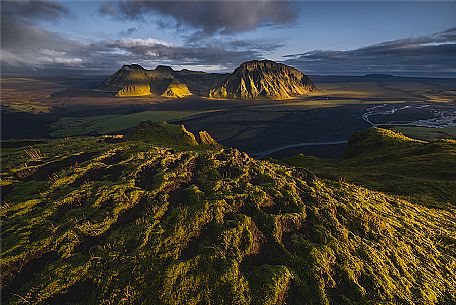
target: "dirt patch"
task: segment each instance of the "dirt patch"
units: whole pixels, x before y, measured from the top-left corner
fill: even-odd
[[[0,189],[1,198],[3,198],[3,199],[10,194],[13,189],[13,184],[8,184],[10,185],[1,186]]]
[[[112,137],[114,138],[109,137],[107,138],[105,138],[104,141],[105,143],[114,144],[115,144],[127,141],[127,139],[123,138],[118,138]]]
[[[176,207],[182,205],[187,197],[187,192],[186,188],[189,186],[187,185],[171,191],[168,193],[169,197],[168,201],[170,205],[171,206]]]
[[[240,168],[235,165],[230,164],[219,167],[218,169],[217,169],[222,178],[230,178],[234,179],[239,177],[240,176],[242,172]]]
[[[266,213],[269,214],[277,215],[281,214],[281,210],[280,206],[273,202],[272,198],[266,205],[264,205],[260,206],[260,209]]]

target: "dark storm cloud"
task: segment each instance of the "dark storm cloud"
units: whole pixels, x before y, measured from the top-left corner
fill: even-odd
[[[148,15],[152,13],[161,15],[164,19],[154,20],[163,27],[190,27],[202,31],[206,34],[222,33],[223,34],[250,31],[262,26],[290,24],[296,20],[297,16],[295,11],[289,2],[282,1],[278,2],[264,1],[204,1],[200,2],[194,1],[156,1],[123,0],[116,2],[105,2],[100,5],[99,12],[102,13],[130,20],[143,20]]]
[[[452,28],[445,31],[436,33],[430,36],[415,37],[391,41],[353,50],[343,51],[324,51],[320,50],[298,54],[286,55],[285,63],[295,66],[303,71],[315,73],[335,73],[358,72],[372,73],[373,72],[388,72],[392,73],[409,72],[437,72],[456,73],[456,28]]]
[[[174,65],[201,66],[205,69],[225,70],[233,68],[242,62],[255,58],[261,58],[264,52],[274,50],[282,45],[271,43],[264,43],[257,41],[220,41],[206,35],[197,41],[190,42],[180,46],[174,45],[164,41],[151,38],[145,39],[136,39],[126,38],[114,40],[103,40],[92,42],[79,41],[67,38],[61,34],[49,31],[37,25],[37,20],[41,19],[57,22],[59,18],[65,17],[70,14],[67,8],[60,3],[48,1],[5,2],[2,6],[1,51],[0,61],[3,72],[27,71],[38,70],[50,70],[54,71],[70,69],[115,70],[121,65],[137,62],[149,67],[163,63]],[[138,27],[132,27],[118,34],[121,36],[128,35],[137,31]],[[109,13],[112,9],[109,3],[105,3],[104,10]]]
[[[79,44],[58,34],[43,29],[35,25],[36,20],[44,20],[56,22],[60,18],[68,16],[70,12],[65,6],[60,3],[52,1],[4,1],[1,6],[1,54],[0,61],[4,71],[20,68],[36,69],[44,65],[67,65],[78,66],[82,64],[82,59],[77,57],[72,56],[68,53],[78,48]]]
[[[138,63],[150,68],[160,64],[167,64],[179,67],[190,66],[204,70],[231,70],[244,61],[266,58],[269,53],[285,46],[278,41],[264,42],[257,40],[235,40],[228,36],[209,35],[205,32],[222,31],[240,31],[265,23],[268,18],[258,17],[270,14],[254,14],[251,20],[240,25],[234,25],[217,15],[224,15],[215,9],[214,21],[201,20],[198,24],[201,29],[194,32],[184,44],[178,45],[152,38],[142,39],[123,38],[114,40],[80,41],[66,37],[38,26],[38,20],[50,20],[57,23],[60,18],[66,18],[71,13],[62,4],[49,1],[27,1],[25,2],[2,2],[1,19],[1,46],[0,61],[3,72],[42,70],[51,70],[82,69],[112,71],[124,64]],[[285,56],[285,63],[292,65],[303,71],[317,74],[363,72],[367,73],[388,72],[438,72],[456,73],[456,27],[430,36],[416,37],[386,42],[354,50],[342,51],[315,51]],[[117,12],[120,6],[106,2],[104,10],[108,12]],[[205,9],[198,11],[199,3],[193,3],[196,15],[202,16]],[[177,22],[193,25],[184,17],[176,17]],[[133,32],[138,28],[132,27],[124,33]],[[237,16],[248,17],[240,11]],[[144,5],[143,1],[139,4],[135,0],[134,5]],[[197,28],[197,21],[192,23]],[[222,1],[221,7],[227,3]],[[167,7],[168,12],[174,11]],[[130,11],[129,16],[135,15]]]
[[[69,14],[69,10],[62,4],[58,2],[52,1],[42,1],[35,0],[31,1],[2,1],[1,9],[2,13],[2,17],[7,16],[17,19],[26,19],[30,20],[37,19],[56,20],[61,17]]]
[[[215,70],[219,71],[232,69],[244,61],[263,57],[263,52],[272,50],[275,46],[268,44],[262,46],[258,44],[256,48],[250,48],[246,45],[233,47],[230,42],[211,41],[200,44],[177,46],[164,41],[151,38],[145,39],[138,39],[126,38],[114,40],[104,40],[88,43],[67,39],[56,33],[51,32],[29,25],[19,25],[13,22],[2,35],[2,47],[1,62],[3,70],[7,72],[34,70],[62,70],[75,68],[95,70],[107,70],[112,71],[117,69],[124,64],[137,63],[150,67],[160,64],[167,64],[177,66],[201,66],[203,70]],[[21,33],[15,36],[14,32]]]

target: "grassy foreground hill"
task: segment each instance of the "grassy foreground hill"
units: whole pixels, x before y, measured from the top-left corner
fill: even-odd
[[[345,158],[341,160],[322,159],[309,156],[300,155],[284,160],[287,164],[308,168],[320,176],[336,180],[341,178],[367,187],[371,189],[398,195],[416,203],[420,203],[429,207],[454,208],[456,203],[456,141],[449,139],[440,139],[428,141],[421,141],[407,137],[402,134],[387,129],[373,128],[354,134],[349,141]]]
[[[192,135],[182,127],[144,123],[126,139],[91,137],[54,140],[28,148],[10,148],[2,150],[2,242],[1,259],[3,304],[448,304],[455,303],[455,250],[456,222],[454,208],[438,209],[345,182],[318,178],[308,170],[254,159],[234,149],[221,149],[207,133]]]

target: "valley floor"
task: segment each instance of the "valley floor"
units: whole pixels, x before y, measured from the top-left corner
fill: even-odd
[[[101,78],[64,80],[28,78],[2,78],[2,139],[49,138],[84,135],[95,135],[111,133],[124,133],[143,120],[166,121],[185,125],[191,131],[207,130],[219,142],[227,146],[235,147],[254,155],[269,152],[265,157],[280,157],[303,153],[323,157],[340,158],[346,146],[344,142],[355,132],[374,126],[388,126],[419,138],[456,137],[455,93],[456,81],[451,79],[433,79],[381,77],[315,77],[317,86],[324,91],[298,100],[265,101],[214,100],[196,97],[181,99],[169,99],[161,97],[114,97],[107,93],[86,89],[97,85]],[[312,145],[304,143],[317,143]]]

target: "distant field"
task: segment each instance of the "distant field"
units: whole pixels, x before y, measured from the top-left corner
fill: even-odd
[[[79,117],[65,117],[60,119],[50,127],[53,131],[50,134],[54,137],[59,137],[74,136],[86,134],[105,134],[127,129],[138,125],[140,122],[148,120],[155,122],[165,121],[185,118],[196,114],[205,113],[205,111],[145,111],[140,113],[127,114],[94,116],[81,118]]]
[[[434,138],[445,138],[456,139],[456,127],[434,128],[425,127],[405,126],[391,126],[391,129],[395,130],[404,134],[410,137],[423,140],[426,140]]]

